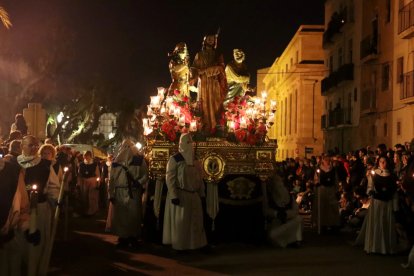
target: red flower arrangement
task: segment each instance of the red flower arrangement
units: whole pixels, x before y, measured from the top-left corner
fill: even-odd
[[[224,115],[230,132],[234,131],[234,135],[230,134],[231,137],[229,139],[250,144],[251,145],[255,145],[263,142],[266,136],[267,132],[266,124],[263,121],[263,119],[257,120],[252,119],[250,114],[248,119],[247,109],[252,106],[252,100],[250,96],[247,95],[242,97],[235,97],[233,101],[228,103],[226,107],[226,111]]]

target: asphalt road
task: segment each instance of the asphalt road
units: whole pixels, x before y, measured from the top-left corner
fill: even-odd
[[[399,275],[414,275],[414,270],[408,270],[401,268],[400,264],[406,261],[406,255],[394,256],[368,255],[359,247],[351,246],[353,236],[341,234],[337,236],[329,235],[320,236],[310,229],[305,231],[303,247],[282,249],[265,244],[223,243],[215,244],[209,255],[198,251],[184,254],[175,252],[168,247],[155,243],[144,243],[140,249],[134,251],[130,250],[119,250],[115,248],[116,237],[104,232],[105,223],[103,213],[93,218],[71,218],[69,222],[70,230],[68,240],[63,242],[59,234],[53,250],[50,271],[50,275],[199,275],[333,275],[337,276],[344,275]],[[63,222],[59,230],[61,235]]]

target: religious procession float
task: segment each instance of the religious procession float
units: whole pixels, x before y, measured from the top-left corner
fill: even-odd
[[[211,35],[204,38],[202,50],[197,53],[192,64],[189,63],[189,55],[185,43],[178,43],[171,55],[169,66],[172,82],[169,88],[158,88],[157,95],[151,96],[147,111],[147,117],[143,119],[144,135],[146,139],[146,158],[149,165],[150,176],[155,185],[154,213],[158,219],[162,214],[162,195],[165,191],[165,176],[167,163],[171,155],[177,152],[180,133],[192,132],[196,158],[201,161],[206,187],[206,211],[211,223],[209,228],[228,238],[244,235],[243,239],[260,235],[264,227],[264,219],[262,215],[262,205],[266,194],[264,191],[265,183],[272,174],[275,168],[274,164],[276,148],[276,142],[268,139],[267,132],[275,121],[276,101],[267,101],[266,91],[255,97],[249,86],[249,74],[244,62],[245,56],[243,51],[237,48],[233,52],[234,60],[225,66],[222,55],[216,51],[217,35]],[[247,227],[247,231],[237,231]]]

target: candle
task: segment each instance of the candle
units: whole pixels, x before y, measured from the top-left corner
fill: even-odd
[[[230,132],[233,132],[235,127],[235,122],[233,121],[232,120],[229,124],[229,128]]]
[[[194,131],[193,132],[197,131],[197,122],[196,120],[192,120],[190,124],[190,131]]]
[[[36,184],[33,184],[31,188],[30,197],[30,204],[31,208],[30,212],[29,231],[30,234],[36,232],[37,228],[37,211],[38,195],[37,188],[38,188]]]
[[[179,123],[179,125],[184,126],[185,124],[185,114],[180,114]]]
[[[166,109],[163,105],[160,111],[162,113],[160,114],[165,114],[166,113]]]
[[[163,98],[164,99],[165,88],[163,87],[159,87],[157,88],[158,92],[158,96],[162,102]]]
[[[173,98],[171,97],[167,97],[166,100],[166,107],[169,108],[170,108],[171,104],[172,106]]]
[[[245,116],[244,118],[243,116],[240,120],[240,128],[247,128],[247,124]]]
[[[180,118],[180,109],[178,106],[176,109],[175,107],[174,113],[174,117],[179,118]]]
[[[145,119],[142,119],[143,124],[143,128],[145,128],[149,126],[149,123],[147,118],[143,118]]]
[[[150,105],[153,109],[154,108],[158,109],[160,106],[160,97],[158,96],[151,96],[150,99]]]
[[[147,105],[147,116],[151,116],[153,112],[152,109],[151,105]]]
[[[271,100],[270,103],[270,108],[272,112],[273,113],[277,112],[276,111],[276,108],[277,104],[276,100]]]

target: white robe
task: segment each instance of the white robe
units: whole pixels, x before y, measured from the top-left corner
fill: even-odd
[[[5,244],[0,250],[0,275],[4,276],[11,275],[21,275],[22,273],[24,260],[27,259],[27,242],[24,237],[24,231],[29,228],[30,209],[29,202],[23,179],[23,174],[20,174],[19,181],[9,214],[9,216],[4,226],[0,229],[0,233],[3,234],[9,233],[10,229],[14,229],[15,234],[14,238]]]
[[[172,155],[167,165],[166,180],[168,191],[166,201],[164,217],[163,240],[163,244],[171,244],[174,249],[179,250],[185,250],[201,248],[207,245],[207,241],[203,223],[203,211],[200,197],[204,195],[204,183],[201,174],[201,169],[198,162],[194,162],[194,166],[187,165],[185,161],[176,162]],[[173,198],[177,198],[181,201],[179,205],[175,205],[170,202]]]
[[[131,188],[132,198],[130,196],[128,185],[127,173],[122,166],[114,166],[116,163],[121,164],[127,167],[129,172],[134,179],[138,181],[141,185],[145,185],[147,178],[147,166],[145,160],[142,160],[141,165],[132,165],[131,161],[135,152],[127,146],[123,147],[118,155],[115,159],[111,170],[109,182],[109,197],[115,199],[115,203],[113,204],[111,209],[112,215],[112,220],[110,224],[111,228],[111,232],[122,238],[130,238],[128,237],[140,238],[141,234],[142,212],[142,188]]]
[[[303,220],[299,213],[299,206],[289,193],[280,177],[276,176],[275,175],[268,185],[269,194],[266,191],[266,195],[272,198],[267,198],[264,207],[264,212],[267,217],[271,219],[271,222],[268,228],[268,237],[272,243],[281,247],[285,247],[289,244],[302,241],[303,225]],[[277,217],[277,210],[270,207],[268,202],[272,202],[278,206],[283,207],[288,206],[290,202],[291,204],[290,208],[285,210],[286,212],[286,222],[282,223]]]
[[[48,270],[47,263],[47,249],[50,245],[52,241],[51,238],[52,214],[52,208],[51,204],[57,202],[59,194],[60,189],[60,185],[59,179],[52,166],[50,166],[50,172],[48,180],[43,192],[47,195],[47,201],[40,203],[38,203],[36,209],[31,209],[31,211],[36,211],[37,217],[37,227],[40,232],[41,239],[39,245],[33,247],[34,256],[32,256],[35,260],[36,267],[30,269],[34,269],[38,275],[46,275]],[[23,161],[28,160],[32,160],[30,156],[19,155],[18,159],[19,163],[22,167],[26,169],[32,167],[36,165],[40,162],[40,158],[36,157],[33,161],[26,163],[20,163]]]

